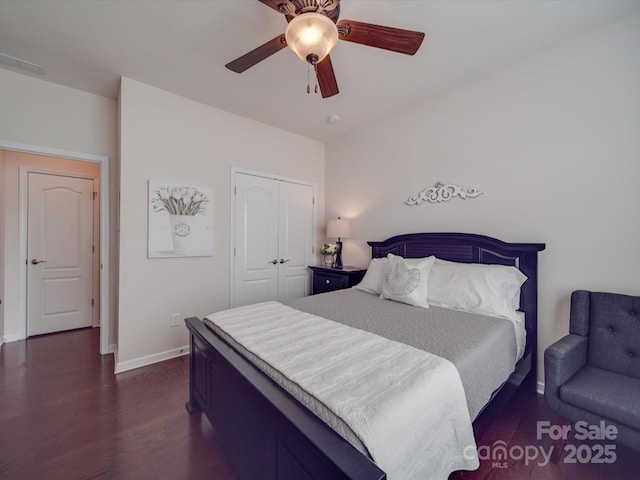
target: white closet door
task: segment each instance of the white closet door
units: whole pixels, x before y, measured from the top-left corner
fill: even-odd
[[[245,174],[236,174],[235,213],[235,253],[234,262],[235,284],[232,306],[239,306],[276,299],[278,290],[278,183],[271,179]]]
[[[298,298],[309,294],[309,275],[308,268],[312,251],[313,227],[313,190],[312,186],[285,182],[280,181],[279,186],[279,238],[278,299]]]
[[[309,274],[307,266],[313,261],[313,186],[236,172],[235,179],[234,247],[234,278],[231,302],[232,307],[273,300],[301,297],[309,294]]]

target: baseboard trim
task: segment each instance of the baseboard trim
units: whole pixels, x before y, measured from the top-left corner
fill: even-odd
[[[27,337],[22,336],[19,334],[10,334],[2,337],[2,343],[8,343],[17,341],[22,340],[23,340]]]
[[[122,362],[117,362],[117,349],[115,353],[116,364],[115,371],[116,374],[131,370],[156,363],[178,357],[189,354],[189,346],[185,344],[185,346],[143,357]]]
[[[118,348],[117,344],[113,344],[113,350],[114,368],[114,374],[116,373],[116,369],[118,364]]]

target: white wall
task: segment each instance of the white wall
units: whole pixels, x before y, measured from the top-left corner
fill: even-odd
[[[577,38],[400,113],[327,145],[327,219],[339,215],[353,219],[353,237],[345,243],[345,264],[366,265],[370,252],[365,240],[382,240],[395,234],[425,231],[460,231],[484,234],[513,242],[545,242],[548,248],[540,254],[539,351],[568,332],[569,296],[573,289],[609,291],[640,295],[638,272],[640,265],[640,95],[640,14]],[[410,207],[402,204],[408,197],[439,181],[478,188],[485,193],[478,198]],[[538,378],[543,379],[541,355]]]
[[[117,131],[117,104],[115,100],[98,96],[0,68],[0,140],[10,142],[80,153],[107,156],[111,159],[109,176],[111,189],[110,219],[110,297],[110,343],[114,342],[116,321],[114,317],[117,310],[115,301],[117,256],[115,227],[117,198]],[[10,303],[5,306],[5,300],[10,300],[14,297],[4,296],[3,301],[5,323],[17,316],[17,311]],[[5,274],[11,275],[11,280],[5,276],[4,289],[14,288],[16,278],[5,268]],[[15,334],[6,326],[4,336]],[[16,253],[5,252],[5,259],[8,263],[10,256]]]
[[[4,275],[4,248],[0,248],[0,303],[0,328],[0,348],[4,342],[4,312],[5,304]],[[0,191],[0,238],[4,239],[4,194]],[[4,172],[3,164],[4,166],[4,151],[0,150],[0,185],[3,185]]]
[[[180,313],[182,317],[200,316],[229,307],[230,194],[231,168],[235,166],[313,182],[317,185],[317,219],[319,225],[324,223],[324,145],[320,143],[204,105],[126,78],[121,82],[120,107],[121,177],[119,326],[117,372],[180,354],[180,349],[188,344],[186,327],[170,327],[170,313]],[[214,188],[214,255],[210,257],[147,259],[147,233],[148,183],[149,179]]]

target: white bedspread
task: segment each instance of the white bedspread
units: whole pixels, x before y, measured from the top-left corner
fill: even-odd
[[[478,467],[474,437],[461,381],[458,372],[451,362],[433,354],[273,302],[267,302],[211,314],[207,318],[252,353],[306,391],[343,420],[366,447],[375,463],[386,472],[390,480],[409,480],[446,479],[451,471],[463,469],[472,470]],[[280,376],[266,372],[294,396],[296,389],[283,383]],[[304,402],[313,412],[315,403]]]

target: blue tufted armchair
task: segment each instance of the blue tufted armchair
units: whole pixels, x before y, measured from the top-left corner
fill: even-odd
[[[581,420],[596,426],[602,419],[618,429],[617,441],[634,449],[640,450],[640,297],[611,293],[592,292],[579,290],[572,293],[571,302],[569,334],[546,349],[544,357],[545,377],[545,399],[550,408],[559,415],[574,422]]]

